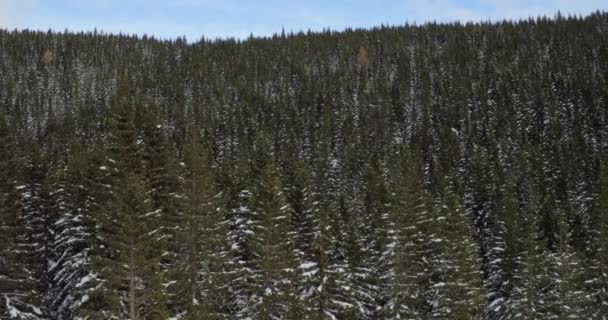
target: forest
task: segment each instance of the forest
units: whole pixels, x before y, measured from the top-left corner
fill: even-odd
[[[269,37],[161,40],[153,37],[97,32],[65,32],[0,29],[0,319],[29,320],[329,319],[334,320],[381,319],[608,319],[608,11],[583,16],[556,16],[490,22],[409,24],[337,31],[281,32]]]

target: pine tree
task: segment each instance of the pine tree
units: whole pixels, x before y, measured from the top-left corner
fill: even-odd
[[[486,309],[486,317],[494,319],[505,318],[509,308],[508,270],[505,266],[505,253],[509,246],[507,242],[508,232],[507,228],[508,224],[504,222],[505,217],[503,205],[501,201],[499,189],[503,186],[500,177],[501,169],[487,149],[475,145],[471,146],[465,144],[461,149],[463,155],[463,163],[461,171],[464,176],[462,184],[464,188],[464,208],[473,221],[474,230],[480,246],[482,261],[482,270],[484,281],[484,286],[487,292]]]
[[[235,166],[233,163],[233,172],[222,172],[221,175],[222,182],[219,184],[227,190],[226,197],[226,207],[228,211],[229,230],[227,235],[229,240],[230,251],[227,263],[227,271],[229,275],[230,284],[228,290],[230,298],[226,307],[230,309],[236,318],[241,319],[247,317],[251,311],[251,299],[252,295],[249,284],[253,281],[253,269],[250,268],[250,262],[252,258],[251,238],[255,235],[250,227],[252,223],[251,211],[249,207],[251,192],[247,186],[250,176],[249,169],[249,165],[242,157]]]
[[[319,277],[323,277],[319,273],[320,262],[323,248],[320,242],[319,220],[320,208],[318,200],[312,181],[311,170],[307,164],[292,157],[289,161],[289,168],[285,170],[285,198],[291,209],[290,224],[294,231],[294,246],[295,262],[298,266],[296,270],[298,290],[298,299],[303,300],[303,307],[306,311],[302,317],[321,316],[319,309],[320,299],[318,289],[322,281]]]
[[[0,252],[3,252],[0,256],[0,291],[2,294],[0,308],[0,314],[4,317],[8,317],[7,303],[8,293],[12,292],[17,284],[14,282],[17,270],[14,269],[17,259],[14,250],[16,235],[17,205],[15,183],[18,177],[16,165],[16,159],[14,142],[2,112],[0,112]]]
[[[368,318],[376,318],[381,314],[388,299],[385,295],[385,290],[389,265],[387,254],[389,247],[389,237],[394,231],[389,224],[389,212],[392,200],[380,162],[377,156],[372,156],[367,166],[365,174],[365,184],[364,207],[357,231],[359,238],[359,246],[362,250],[361,254],[363,259],[359,270],[355,273],[357,277],[355,287],[360,310],[365,310],[363,317]]]
[[[332,147],[334,136],[332,124],[333,110],[325,108],[323,115],[323,126],[319,143],[319,154],[314,164],[314,193],[317,198],[314,202],[319,206],[318,214],[319,224],[319,272],[321,282],[317,289],[319,296],[319,303],[317,311],[320,318],[335,319],[347,318],[356,312],[356,307],[353,288],[350,281],[348,245],[346,239],[354,240],[356,235],[352,232],[354,223],[353,219],[348,219],[347,211],[344,194],[344,179],[342,175],[343,164],[337,157]]]
[[[608,217],[606,213],[608,209],[608,165],[602,161],[596,185],[596,194],[592,211],[591,223],[592,229],[591,237],[593,249],[589,272],[593,275],[592,279],[588,280],[592,285],[592,296],[594,301],[595,309],[593,316],[599,319],[606,319],[608,312],[608,290],[607,286],[608,282],[608,264],[606,251],[608,253]]]
[[[341,281],[347,282],[342,277],[345,271],[333,258],[336,251],[336,238],[332,231],[337,230],[335,224],[337,209],[324,191],[328,183],[325,174],[316,172],[322,177],[315,177],[311,168],[304,161],[294,161],[295,171],[288,182],[287,199],[292,209],[292,223],[296,232],[295,245],[297,254],[299,281],[299,297],[302,301],[304,311],[301,316],[304,319],[334,319],[345,306],[341,304],[340,295],[345,294],[338,285]]]
[[[421,319],[424,315],[423,305],[424,300],[421,282],[424,276],[423,261],[421,246],[426,240],[418,222],[424,221],[429,205],[425,191],[421,186],[425,183],[420,159],[411,153],[402,153],[399,176],[395,190],[397,202],[392,207],[390,220],[394,225],[395,231],[391,245],[391,256],[390,287],[388,291],[389,300],[385,313],[387,318]]]
[[[573,235],[565,211],[558,209],[556,215],[558,221],[559,243],[559,249],[556,253],[557,264],[556,271],[554,278],[557,283],[558,290],[557,291],[559,296],[556,300],[557,318],[562,319],[588,319],[593,317],[595,311],[591,306],[585,284],[587,277],[583,257],[580,253],[576,251],[573,245]]]
[[[65,168],[50,177],[49,208],[50,232],[48,242],[48,261],[47,270],[48,286],[46,294],[47,304],[49,308],[49,317],[53,319],[73,319],[79,315],[82,304],[88,301],[87,289],[86,284],[92,279],[89,268],[91,247],[93,243],[93,235],[89,220],[91,207],[89,195],[83,183],[84,178],[79,169],[79,162],[71,162],[72,173]]]
[[[184,252],[187,258],[184,262],[183,272],[184,282],[183,290],[178,293],[186,299],[186,316],[195,319],[223,319],[229,316],[226,304],[228,297],[227,287],[229,278],[226,272],[229,250],[227,235],[228,231],[228,225],[222,203],[222,196],[217,190],[216,183],[205,145],[200,140],[198,130],[192,128],[190,134],[190,145],[189,156],[187,160],[190,168],[190,176],[187,180],[186,193],[188,199],[186,215],[183,223],[184,227],[180,238],[184,244]]]
[[[143,145],[141,152],[141,158],[144,169],[143,175],[147,181],[146,185],[151,189],[145,192],[150,198],[151,209],[154,213],[148,216],[152,228],[156,230],[153,255],[161,257],[161,273],[158,280],[163,283],[158,304],[163,303],[169,308],[175,305],[177,297],[177,276],[175,271],[177,267],[179,242],[177,237],[181,213],[179,202],[180,196],[179,184],[175,167],[170,162],[169,145],[164,135],[158,108],[155,103],[148,103],[145,110],[146,113],[142,115],[143,127],[141,138]]]
[[[542,204],[538,188],[538,177],[528,181],[522,180],[523,176],[532,177],[533,173],[523,170],[532,169],[524,164],[526,160],[522,155],[512,167],[519,174],[513,174],[506,180],[503,192],[502,207],[504,223],[507,227],[506,234],[506,241],[507,245],[505,257],[509,272],[510,291],[508,317],[515,317],[536,318],[541,307],[539,303],[541,302],[540,291],[549,279],[544,269],[543,262],[548,262],[543,255],[546,249],[546,245],[540,236],[540,212]]]
[[[444,302],[448,309],[446,318],[459,319],[483,319],[486,293],[480,268],[481,262],[479,243],[475,236],[470,213],[465,211],[462,197],[456,193],[455,187],[449,181],[442,195],[440,208],[438,208],[440,214],[436,219],[440,221],[446,246],[446,257],[448,264],[446,280],[447,301]]]
[[[113,269],[108,281],[110,286],[117,289],[120,301],[118,308],[125,306],[121,311],[124,316],[130,319],[161,319],[166,317],[163,297],[158,294],[162,292],[162,278],[160,270],[160,255],[150,255],[155,252],[155,248],[150,246],[150,236],[154,237],[152,226],[146,219],[152,212],[145,194],[146,187],[142,185],[141,178],[128,173],[119,191],[114,193],[109,209],[115,214],[115,224],[106,227],[111,227],[116,233],[108,237],[110,246],[116,251],[115,261],[124,267],[117,270]]]
[[[123,78],[119,91],[114,100],[113,110],[114,116],[112,138],[109,148],[110,156],[104,169],[109,170],[109,200],[101,207],[96,219],[99,226],[97,234],[100,238],[99,251],[94,258],[93,268],[100,286],[91,297],[95,304],[103,306],[103,310],[95,311],[93,317],[141,319],[141,318],[168,318],[165,277],[161,270],[162,255],[157,245],[161,236],[157,219],[157,211],[152,211],[151,201],[147,192],[150,188],[141,170],[141,160],[138,144],[138,136],[133,123],[133,100],[128,96],[129,90],[127,79]],[[118,269],[114,268],[115,264],[123,267]]]
[[[15,238],[9,252],[9,257],[18,258],[9,262],[9,281],[13,283],[9,292],[4,294],[9,315],[9,319],[45,319],[48,315],[48,306],[45,302],[45,295],[47,280],[46,262],[48,257],[49,230],[48,226],[49,220],[46,202],[47,200],[46,186],[43,182],[45,173],[40,154],[34,150],[34,155],[27,165],[24,177],[26,183],[16,186],[19,198],[19,204],[16,211],[15,232]]]
[[[78,212],[84,216],[85,230],[89,230],[91,234],[88,238],[88,247],[82,250],[88,250],[84,268],[88,273],[74,286],[76,294],[83,294],[72,310],[75,318],[107,319],[112,317],[111,305],[117,292],[108,286],[104,277],[105,265],[112,261],[108,248],[108,244],[104,236],[103,228],[105,223],[104,219],[109,219],[105,212],[105,205],[113,195],[109,191],[110,185],[108,184],[110,168],[105,157],[105,150],[100,149],[82,152],[79,157],[75,157],[71,165],[72,179],[77,180],[76,189],[72,191],[78,200],[75,202],[79,204]]]
[[[503,198],[499,205],[503,215],[503,219],[507,227],[506,234],[507,251],[505,255],[505,263],[510,273],[509,278],[509,282],[511,286],[510,291],[508,317],[533,317],[533,309],[531,303],[534,302],[530,299],[529,286],[529,282],[532,278],[531,273],[530,257],[533,252],[536,235],[535,230],[537,225],[535,212],[529,213],[528,209],[535,204],[534,195],[526,189],[526,192],[531,194],[530,198],[520,200],[519,192],[516,191],[517,187],[514,179],[510,179],[504,184],[503,191]]]
[[[251,316],[260,319],[270,319],[290,314],[298,314],[298,306],[296,294],[297,285],[293,282],[297,279],[295,275],[296,262],[293,241],[294,233],[290,225],[291,208],[287,203],[278,178],[275,173],[270,149],[264,135],[258,135],[255,145],[256,150],[252,164],[253,181],[251,201],[249,205],[251,217],[251,223],[250,230],[254,233],[250,243],[252,254],[250,267],[253,271],[253,277],[250,290],[252,303]]]
[[[33,153],[38,156],[29,160],[22,175],[18,174],[18,168],[15,155],[16,149],[8,127],[0,112],[0,139],[2,152],[0,156],[0,186],[0,207],[2,235],[2,254],[0,258],[0,286],[3,304],[0,308],[0,315],[9,319],[22,319],[27,320],[44,319],[47,315],[45,300],[46,267],[45,263],[47,236],[45,229],[47,223],[44,187],[42,183],[44,177],[39,153]]]

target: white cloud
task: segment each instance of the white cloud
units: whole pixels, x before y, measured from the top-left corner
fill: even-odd
[[[37,8],[39,4],[38,0],[0,0],[0,28],[14,29],[15,28],[27,28],[27,22],[31,12]]]
[[[11,0],[0,0],[0,27],[5,28],[10,28],[14,27],[15,23],[16,11],[15,9],[17,1]]]
[[[458,4],[451,0],[405,0],[404,5],[405,15],[414,20],[413,22],[420,24],[431,21],[447,22],[456,20],[463,21],[480,20],[484,18],[481,12]]]

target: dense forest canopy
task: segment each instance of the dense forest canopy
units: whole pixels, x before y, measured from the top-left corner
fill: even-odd
[[[333,32],[286,34],[242,40],[161,41],[146,37],[90,33],[64,33],[0,30],[0,318],[26,320],[63,319],[608,319],[608,13],[598,12],[585,17],[542,17],[514,22],[431,24]]]

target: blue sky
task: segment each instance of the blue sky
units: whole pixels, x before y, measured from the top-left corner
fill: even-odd
[[[185,35],[189,41],[198,40],[203,34],[206,38],[227,37],[244,38],[251,33],[255,35],[271,35],[283,28],[287,31],[311,30],[316,31],[326,28],[340,30],[346,27],[368,27],[384,24],[422,23],[428,21],[471,21],[522,18],[544,14],[552,16],[559,10],[564,14],[587,14],[598,9],[608,11],[608,0],[403,0],[285,0],[281,1],[259,0],[178,0],[170,1],[148,0],[0,0],[0,28],[24,28],[46,30],[50,29],[75,31],[96,29],[111,33],[147,34],[162,38],[172,38]]]

